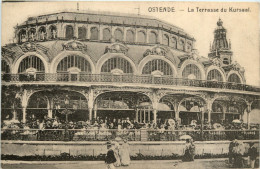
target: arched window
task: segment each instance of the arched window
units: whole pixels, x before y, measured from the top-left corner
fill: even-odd
[[[111,39],[111,34],[110,29],[106,28],[104,29],[103,30],[103,40],[108,41]]]
[[[18,73],[23,73],[28,71],[29,70],[33,70],[37,72],[44,72],[45,70],[44,65],[41,59],[36,56],[32,55],[26,57],[20,62],[18,70]]]
[[[214,69],[209,71],[207,76],[207,80],[218,81],[223,81],[223,78],[220,72],[218,71],[220,70]]]
[[[52,39],[56,39],[57,37],[57,30],[56,26],[52,25],[52,27],[51,25],[49,29],[50,31],[50,38]]]
[[[91,72],[91,66],[89,62],[83,57],[75,55],[70,55],[68,56],[67,56],[60,61],[57,67],[57,72],[68,72],[70,68],[77,68],[82,72],[92,73]]]
[[[6,61],[4,60],[2,60],[1,65],[1,73],[10,73],[10,68]]]
[[[169,46],[169,36],[165,34],[163,36],[163,45],[165,45]]]
[[[141,31],[139,31],[137,35],[137,42],[141,43],[145,43],[146,41],[146,37],[145,32]]]
[[[26,30],[24,29],[20,30],[20,31],[18,35],[19,37],[19,43],[24,42],[28,41],[27,40],[26,34]]]
[[[201,79],[201,74],[200,70],[196,65],[192,64],[188,64],[184,69],[182,73],[182,77],[188,79]]]
[[[191,43],[188,42],[187,45],[186,50],[187,52],[191,52],[192,51],[192,47]]]
[[[116,29],[114,33],[115,40],[118,41],[123,41],[123,33],[120,29]]]
[[[78,39],[86,40],[84,39],[86,39],[87,31],[86,33],[86,28],[84,27],[79,27],[78,30]]]
[[[180,40],[180,49],[184,51],[185,49],[185,44],[183,40]]]
[[[170,43],[170,47],[174,47],[173,48],[177,49],[177,39],[174,37],[172,37]]]
[[[230,75],[228,79],[228,82],[239,83],[241,83],[240,77],[236,74],[234,73]]]
[[[131,65],[126,59],[119,57],[114,57],[109,59],[102,65],[101,70],[102,73],[113,73],[114,70],[118,69],[122,71],[124,73],[133,73],[133,70]]]
[[[149,43],[156,44],[157,42],[157,34],[154,32],[150,32],[149,37]]]
[[[31,28],[29,31],[29,40],[34,41],[36,39],[36,35],[35,37],[36,33],[36,29],[35,28]]]
[[[66,28],[66,36],[65,34],[66,39],[73,39],[74,35],[74,31],[72,26],[71,25],[67,25]]]
[[[39,40],[45,40],[47,35],[46,33],[46,29],[43,25],[42,27],[40,27],[38,32],[39,38]]]
[[[148,64],[147,62],[143,68],[142,73],[143,74],[153,74],[155,72],[161,72],[161,75],[173,75],[173,72],[171,67],[166,61],[158,59],[154,59],[154,60],[148,62]]]
[[[126,35],[126,41],[129,42],[134,42],[135,41],[134,32],[131,30],[127,30]]]
[[[91,33],[90,40],[98,40],[99,38],[98,32],[98,28],[94,27],[92,27],[90,31]]]
[[[229,63],[229,62],[228,58],[224,58],[223,60],[223,64],[224,64],[228,65]]]

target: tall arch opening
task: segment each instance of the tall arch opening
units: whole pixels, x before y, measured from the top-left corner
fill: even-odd
[[[239,83],[241,83],[240,77],[236,74],[234,73],[232,74],[228,77],[228,82]]]
[[[102,65],[101,70],[101,72],[104,73],[108,73],[119,74],[126,73],[131,74],[133,73],[133,69],[131,64],[126,59],[119,57],[114,57],[109,59]]]
[[[104,29],[103,30],[103,40],[108,41],[111,39],[111,33],[110,29],[106,28]]]
[[[152,60],[146,63],[142,70],[142,74],[150,74],[158,76],[167,75],[173,75],[173,71],[171,66],[166,61],[159,59],[155,59],[153,60]]]
[[[73,39],[74,37],[74,30],[72,26],[71,25],[67,25],[66,28],[65,38],[68,39]]]
[[[152,31],[152,32],[149,33],[149,43],[156,44],[157,42],[157,34],[156,33]]]
[[[116,29],[114,33],[115,40],[121,42],[119,41],[123,41],[123,34],[122,30],[118,29]]]
[[[146,36],[145,32],[141,31],[139,31],[137,35],[137,42],[140,43],[145,43],[146,41]]]
[[[86,38],[87,32],[85,27],[79,27],[78,30],[78,39],[85,40]]]
[[[99,32],[97,27],[92,27],[90,31],[91,35],[90,36],[90,40],[98,40],[99,38]]]
[[[183,78],[192,80],[197,79],[202,79],[202,75],[200,69],[194,64],[189,64],[183,69],[182,76]]]
[[[134,42],[135,41],[134,32],[131,30],[127,30],[126,35],[126,41],[129,42]]]
[[[224,81],[224,80],[221,73],[218,71],[220,70],[214,69],[209,71],[207,76],[207,80],[216,81]]]

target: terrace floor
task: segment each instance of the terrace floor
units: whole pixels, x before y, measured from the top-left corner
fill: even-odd
[[[118,169],[159,169],[157,168],[164,169],[170,169],[168,168],[177,169],[184,169],[182,168],[189,169],[212,169],[210,168],[219,169],[224,169],[231,168],[231,167],[228,163],[227,159],[222,158],[220,159],[198,159],[193,162],[183,162],[175,160],[170,161],[168,160],[163,160],[143,161],[134,161],[129,165],[131,166],[119,167],[115,167]],[[77,169],[105,169],[106,167],[105,163],[102,161],[68,161],[64,162],[60,161],[50,161],[46,162],[40,161],[42,162],[34,161],[35,162],[25,161],[21,162],[17,161],[2,161],[2,168],[5,169],[35,169],[33,168],[42,169],[72,169],[70,168]]]

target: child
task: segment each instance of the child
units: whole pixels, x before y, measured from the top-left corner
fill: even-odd
[[[113,169],[115,168],[113,163],[117,162],[116,161],[116,159],[114,155],[114,151],[113,151],[111,142],[107,142],[107,148],[108,150],[106,155],[105,162],[107,165],[107,169]]]

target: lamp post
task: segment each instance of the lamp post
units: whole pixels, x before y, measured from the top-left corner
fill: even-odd
[[[69,99],[68,95],[66,95],[64,101],[65,105],[65,109],[62,111],[60,113],[66,116],[65,121],[65,130],[64,141],[69,141],[69,137],[68,124],[68,115],[73,113],[72,111],[68,109],[69,103]],[[56,109],[60,109],[60,105],[56,105]]]

